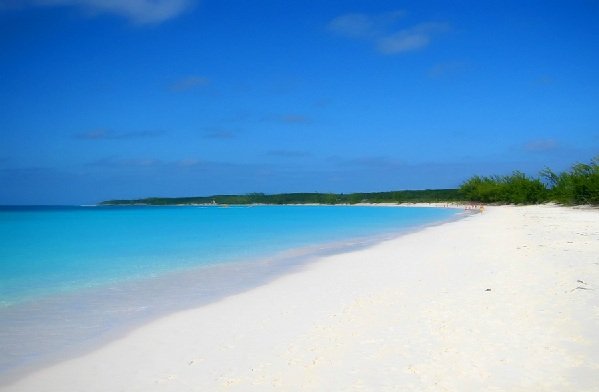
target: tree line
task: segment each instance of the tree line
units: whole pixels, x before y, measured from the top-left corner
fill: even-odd
[[[538,177],[530,177],[518,171],[506,176],[474,176],[463,183],[459,188],[459,192],[465,200],[484,203],[513,204],[536,204],[548,202],[554,202],[567,205],[599,205],[599,156],[587,163],[577,163],[568,170],[560,173],[556,173],[548,168],[540,172]]]
[[[293,193],[275,194],[253,193],[242,195],[221,195],[175,198],[150,198],[127,200],[111,200],[100,203],[100,205],[165,205],[222,204],[238,205],[257,204],[273,204],[277,205],[292,204],[326,204],[330,205],[339,204],[380,203],[426,203],[448,201],[460,201],[461,197],[457,189],[436,189],[432,190],[409,190],[386,192],[339,194],[333,193]]]

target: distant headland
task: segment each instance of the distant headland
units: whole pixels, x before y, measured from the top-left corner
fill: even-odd
[[[117,200],[107,200],[98,204],[104,206],[127,205],[207,205],[211,204],[226,205],[271,204],[279,205],[292,204],[322,204],[333,205],[337,204],[380,203],[420,203],[443,202],[454,202],[464,200],[457,189],[428,189],[426,190],[408,190],[384,192],[340,194],[332,193],[289,193],[275,194],[253,193],[242,195],[221,195],[190,197],[152,197],[139,199]]]

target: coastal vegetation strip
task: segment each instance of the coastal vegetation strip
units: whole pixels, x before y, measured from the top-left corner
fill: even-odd
[[[276,205],[295,204],[323,204],[327,205],[369,203],[414,203],[461,202],[504,204],[538,204],[550,202],[566,205],[599,205],[599,155],[588,164],[580,163],[575,164],[567,171],[556,173],[547,167],[537,177],[532,177],[518,171],[506,176],[474,176],[463,182],[458,189],[407,190],[386,192],[341,194],[329,193],[290,193],[276,194],[252,193],[244,195],[219,195],[200,197],[163,198],[156,197],[140,199],[103,201],[100,205],[159,205],[232,204],[238,205],[257,204],[272,204]]]
[[[270,195],[262,193],[252,193],[244,195],[218,195],[202,197],[158,198],[150,198],[127,200],[111,200],[100,203],[100,205],[182,205],[205,204],[233,204],[237,205],[258,204],[273,204],[277,205],[294,204],[326,204],[330,205],[339,204],[380,203],[410,203],[425,202],[458,201],[462,199],[457,189],[437,189],[435,190],[411,190],[387,192],[342,194],[328,193],[287,193]]]

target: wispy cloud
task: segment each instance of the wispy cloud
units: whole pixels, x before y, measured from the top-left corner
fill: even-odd
[[[277,150],[271,150],[266,152],[267,157],[268,156],[274,157],[291,158],[301,158],[306,157],[311,155],[309,152],[296,150],[289,150],[279,149]]]
[[[542,87],[546,87],[555,84],[555,80],[552,76],[546,75],[542,75],[532,81],[532,83],[536,86]]]
[[[532,152],[546,152],[555,150],[560,148],[560,144],[554,139],[537,139],[526,142],[523,147],[525,151]]]
[[[364,169],[391,170],[395,170],[407,166],[402,162],[382,156],[366,156],[349,158],[345,157],[332,156],[327,159],[332,163],[336,164],[341,167],[348,167]]]
[[[207,128],[203,130],[203,139],[220,139],[222,140],[227,139],[233,139],[238,136],[238,132],[228,129],[217,127],[212,128]]]
[[[381,37],[377,41],[377,47],[380,52],[386,54],[395,54],[423,48],[429,45],[434,35],[448,30],[448,25],[441,23],[423,23],[410,28],[401,30],[393,34]]]
[[[113,168],[145,168],[158,167],[164,165],[164,162],[158,159],[150,158],[116,158],[112,157],[110,158],[105,158],[89,162],[86,166],[94,167]]]
[[[75,139],[96,141],[103,140],[115,140],[138,139],[151,138],[156,137],[162,135],[162,132],[152,131],[141,131],[121,132],[117,132],[104,129],[97,129],[89,131],[76,134],[74,136]]]
[[[260,116],[255,118],[255,122],[266,122],[270,123],[291,124],[289,125],[298,124],[307,124],[312,123],[313,120],[309,117],[305,115],[297,113],[286,113],[282,114],[271,114]],[[248,117],[249,118],[245,120],[246,122],[252,118]]]
[[[386,34],[389,28],[393,27],[394,23],[406,15],[405,11],[399,10],[376,15],[356,13],[351,13],[339,16],[334,19],[329,23],[328,28],[333,32],[340,35],[352,38],[376,38]]]
[[[101,14],[110,14],[124,17],[136,24],[157,24],[176,17],[187,11],[195,4],[196,0],[39,0],[5,1],[0,1],[0,9],[5,8],[17,8],[38,6],[41,7],[76,7],[93,16]]]
[[[328,26],[329,30],[338,35],[350,38],[365,40],[373,45],[377,51],[383,54],[397,54],[421,49],[429,45],[435,36],[450,29],[447,23],[429,22],[417,24],[410,27],[399,28],[396,23],[405,16],[405,11],[395,11],[390,13],[376,14],[346,14],[333,19]]]
[[[277,120],[283,123],[290,124],[305,124],[311,122],[310,118],[304,115],[298,114],[285,114],[280,116],[279,117],[278,115]]]
[[[149,172],[158,173],[179,173],[183,170],[192,171],[212,171],[217,172],[220,170],[236,168],[239,169],[245,166],[252,166],[239,163],[211,161],[195,157],[190,157],[178,159],[164,159],[148,157],[124,157],[112,156],[88,162],[85,166],[92,168],[123,170],[129,170],[133,172],[145,173]]]
[[[189,158],[187,159],[182,159],[179,161],[177,163],[178,166],[186,168],[189,167],[195,167],[202,164],[204,161],[194,158]]]
[[[204,77],[198,76],[188,76],[177,81],[173,83],[169,86],[169,90],[173,92],[183,92],[192,90],[204,87],[210,84],[210,80]]]
[[[455,61],[451,62],[445,62],[436,64],[428,70],[428,76],[432,78],[442,78],[453,75],[469,67],[465,62]]]

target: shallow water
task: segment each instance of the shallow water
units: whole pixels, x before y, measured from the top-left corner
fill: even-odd
[[[74,207],[4,207],[0,209],[0,301],[5,305],[47,295],[126,280],[156,276],[165,272],[252,258],[311,244],[332,242],[347,238],[371,235],[444,219],[455,213],[451,210],[423,208],[382,208],[338,206],[258,206],[254,207],[98,207],[94,208]]]

